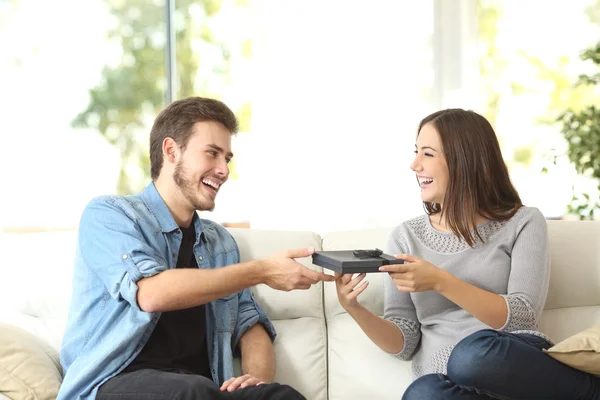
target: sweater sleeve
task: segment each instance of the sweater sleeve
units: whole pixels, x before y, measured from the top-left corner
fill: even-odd
[[[536,330],[542,313],[547,296],[550,276],[550,261],[548,241],[547,224],[544,217],[538,209],[532,208],[530,213],[525,214],[517,230],[517,235],[514,242],[511,255],[511,269],[507,289],[507,294],[503,295],[508,307],[508,315],[505,323],[501,330],[510,332],[520,330]]]
[[[396,325],[402,333],[404,338],[404,345],[401,351],[392,355],[403,360],[410,360],[413,356],[418,346],[421,336],[420,326],[414,305],[409,293],[398,291],[391,279],[388,273],[384,275],[384,319],[388,320]],[[390,234],[386,248],[386,253],[390,255],[408,253],[408,247],[405,243],[404,236],[399,227]]]

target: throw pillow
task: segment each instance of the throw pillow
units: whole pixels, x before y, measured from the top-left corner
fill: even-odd
[[[545,350],[549,355],[559,361],[576,369],[595,375],[600,375],[600,325],[587,329],[564,340],[547,350]]]
[[[48,400],[56,398],[62,379],[62,369],[56,351],[43,341],[32,334],[18,327],[4,323],[0,323],[0,392],[13,400]]]

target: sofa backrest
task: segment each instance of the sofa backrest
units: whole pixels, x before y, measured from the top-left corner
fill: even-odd
[[[384,353],[371,343],[339,305],[333,282],[318,285],[306,291],[279,292],[262,285],[252,288],[255,297],[272,319],[279,333],[275,346],[277,365],[276,379],[295,387],[311,400],[337,399],[399,398],[411,380],[410,363],[398,360]],[[72,281],[72,263],[75,252],[77,231],[0,235],[0,321],[18,325],[46,340],[56,349],[60,347],[70,299]],[[548,298],[541,322],[541,330],[558,341],[600,322],[600,222],[548,221],[552,264],[552,273]],[[267,231],[240,229],[230,229],[240,248],[242,261],[263,257],[280,250],[312,246],[316,249],[332,250],[377,247],[384,250],[391,227],[379,229],[327,233],[323,237],[311,232]],[[383,311],[381,273],[368,274],[370,286],[361,296],[361,303],[380,316]],[[320,272],[320,267],[313,266],[308,258],[300,262]]]

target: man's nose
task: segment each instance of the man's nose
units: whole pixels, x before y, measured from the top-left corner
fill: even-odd
[[[229,174],[229,166],[226,160],[222,160],[219,164],[215,169],[216,174],[220,177],[227,177]]]

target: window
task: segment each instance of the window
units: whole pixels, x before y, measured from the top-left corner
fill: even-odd
[[[76,228],[82,209],[93,196],[115,192],[118,185],[129,185],[138,172],[139,155],[133,144],[139,135],[147,133],[154,109],[163,105],[164,76],[163,61],[164,39],[162,21],[163,2],[131,1],[126,2],[91,0],[83,2],[75,0],[59,0],[51,2],[38,0],[0,2],[0,72],[0,106],[2,113],[0,128],[4,152],[0,162],[3,185],[2,206],[0,210],[0,229],[15,230]]]
[[[553,122],[559,114],[569,108],[597,102],[597,96],[572,89],[579,74],[590,72],[590,65],[581,61],[580,54],[598,41],[598,21],[593,19],[600,11],[600,2],[586,0],[545,2],[539,0],[524,2],[479,0],[480,67],[481,110],[495,125],[513,181],[520,193],[525,204],[539,207],[548,218],[559,218],[564,216],[572,195],[572,187],[576,190],[595,188],[592,181],[577,176],[573,167],[565,156],[566,143],[560,134],[560,126]],[[553,155],[559,155],[555,166],[549,158]],[[549,169],[547,174],[541,173],[544,168]]]

